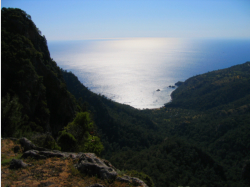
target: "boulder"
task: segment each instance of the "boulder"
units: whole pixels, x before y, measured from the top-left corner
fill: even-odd
[[[137,178],[131,177],[132,183],[134,185],[138,186],[138,185],[142,187],[148,187],[143,181]]]
[[[103,160],[99,158],[93,153],[83,153],[79,160],[78,164],[76,164],[76,168],[82,173],[89,174],[87,175],[97,176],[102,179],[106,179],[111,181],[115,180],[117,176],[117,172],[115,171],[114,167],[107,166]]]
[[[26,151],[22,156],[22,158],[26,158],[31,157],[37,159],[46,159],[46,156],[42,155],[39,154],[39,151],[35,150],[28,150],[30,151]]]
[[[94,184],[90,186],[87,187],[106,187],[103,185],[98,184]]]
[[[19,142],[24,149],[24,151],[33,150],[45,151],[49,151],[49,149],[44,148],[36,146],[36,145],[31,142],[31,141],[24,137],[22,137],[19,141]]]
[[[12,159],[12,162],[11,160],[9,168],[11,169],[15,169],[24,168],[28,166],[29,165],[25,163],[21,160],[17,159]]]
[[[80,156],[84,153],[76,153],[62,152],[57,150],[45,151],[31,150],[29,150],[23,153],[22,158],[33,157],[31,158],[40,159],[44,159],[54,157],[58,157],[62,158],[63,157],[65,158],[70,157],[74,159],[80,158]]]
[[[131,177],[127,176],[121,176],[123,177],[118,177],[117,176],[116,181],[123,183],[132,183]]]
[[[36,147],[31,141],[24,137],[22,137],[19,141],[19,142],[24,149],[24,151],[33,150],[31,149],[36,149]]]
[[[135,186],[148,187],[143,181],[137,178],[133,177],[132,177],[125,175],[126,176],[118,177],[117,176],[116,181],[123,183],[127,183],[135,185]]]
[[[54,157],[65,157],[65,154],[61,153],[63,152],[57,151],[40,151],[39,154],[42,155],[46,156],[47,158]]]

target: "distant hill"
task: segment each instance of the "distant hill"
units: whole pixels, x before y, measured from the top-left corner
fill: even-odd
[[[190,78],[181,85],[171,94],[173,101],[165,106],[172,106],[190,109],[199,110],[205,110],[212,109],[216,107],[221,108],[229,107],[231,105],[239,107],[246,104],[250,104],[250,83],[250,62],[246,62],[246,63],[228,68],[207,73]]]

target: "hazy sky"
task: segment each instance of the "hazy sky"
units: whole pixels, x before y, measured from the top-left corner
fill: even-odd
[[[46,36],[47,40],[75,40],[101,38],[147,37],[173,37],[182,38],[205,37],[246,38],[250,39],[250,0],[1,0],[1,7],[8,7],[19,8],[25,11],[29,14],[36,25],[42,32],[42,34]]]

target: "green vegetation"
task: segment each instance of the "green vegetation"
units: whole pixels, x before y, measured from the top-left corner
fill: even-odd
[[[20,137],[22,136],[31,137],[34,132],[43,133],[51,130],[54,135],[72,120],[78,110],[77,103],[72,95],[67,91],[60,69],[51,58],[48,50],[46,38],[40,34],[41,32],[32,21],[30,16],[20,9],[8,8],[2,8],[1,15],[1,34],[2,32],[1,49],[2,58],[1,65],[2,70],[1,79],[1,89],[2,105],[4,118],[2,118],[2,135],[7,136],[13,136]],[[7,104],[11,101],[12,104]]]
[[[59,147],[55,139],[48,133],[44,134],[33,134],[33,136],[31,138],[32,142],[36,145],[40,147],[41,147],[53,150],[61,150],[61,147]]]
[[[84,86],[72,72],[68,72],[59,68],[49,54],[46,39],[32,21],[30,16],[20,9],[3,8],[1,13],[2,17],[2,64],[2,75],[1,83],[2,87],[1,120],[2,137],[12,136],[17,137],[25,136],[32,139],[39,146],[66,151],[73,151],[94,152],[109,160],[116,167],[125,172],[130,171],[130,176],[138,176],[151,186],[181,186],[249,186],[250,122],[250,62],[192,77],[180,84],[172,94],[173,101],[160,109],[150,110],[137,110],[127,105],[123,105],[112,101],[103,96],[91,92]]]
[[[10,158],[5,158],[3,154],[3,157],[1,154],[1,165],[4,166],[10,165],[10,163],[12,160],[13,159],[20,159],[22,155],[23,154],[18,154],[14,157]]]
[[[90,118],[90,114],[87,112],[81,112],[76,115],[76,116],[74,120],[65,127],[64,126],[64,130],[59,132],[60,136],[59,137],[58,142],[61,146],[64,151],[86,152],[92,152],[98,154],[96,155],[100,155],[101,151],[103,150],[103,146],[100,140],[94,132],[94,126],[92,121]]]

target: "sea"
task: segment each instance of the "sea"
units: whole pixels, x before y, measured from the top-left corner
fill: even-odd
[[[250,61],[250,39],[198,39],[164,38],[119,38],[117,39],[100,39],[73,41],[48,41],[48,45],[51,57],[57,62],[58,66],[65,70],[73,72],[83,84],[95,93],[103,95],[110,99],[119,103],[126,104],[138,109],[150,109],[159,108],[171,101],[171,94],[175,88],[169,87],[175,85],[176,82],[185,80],[191,77],[211,71],[230,67],[234,65],[241,64]]]

